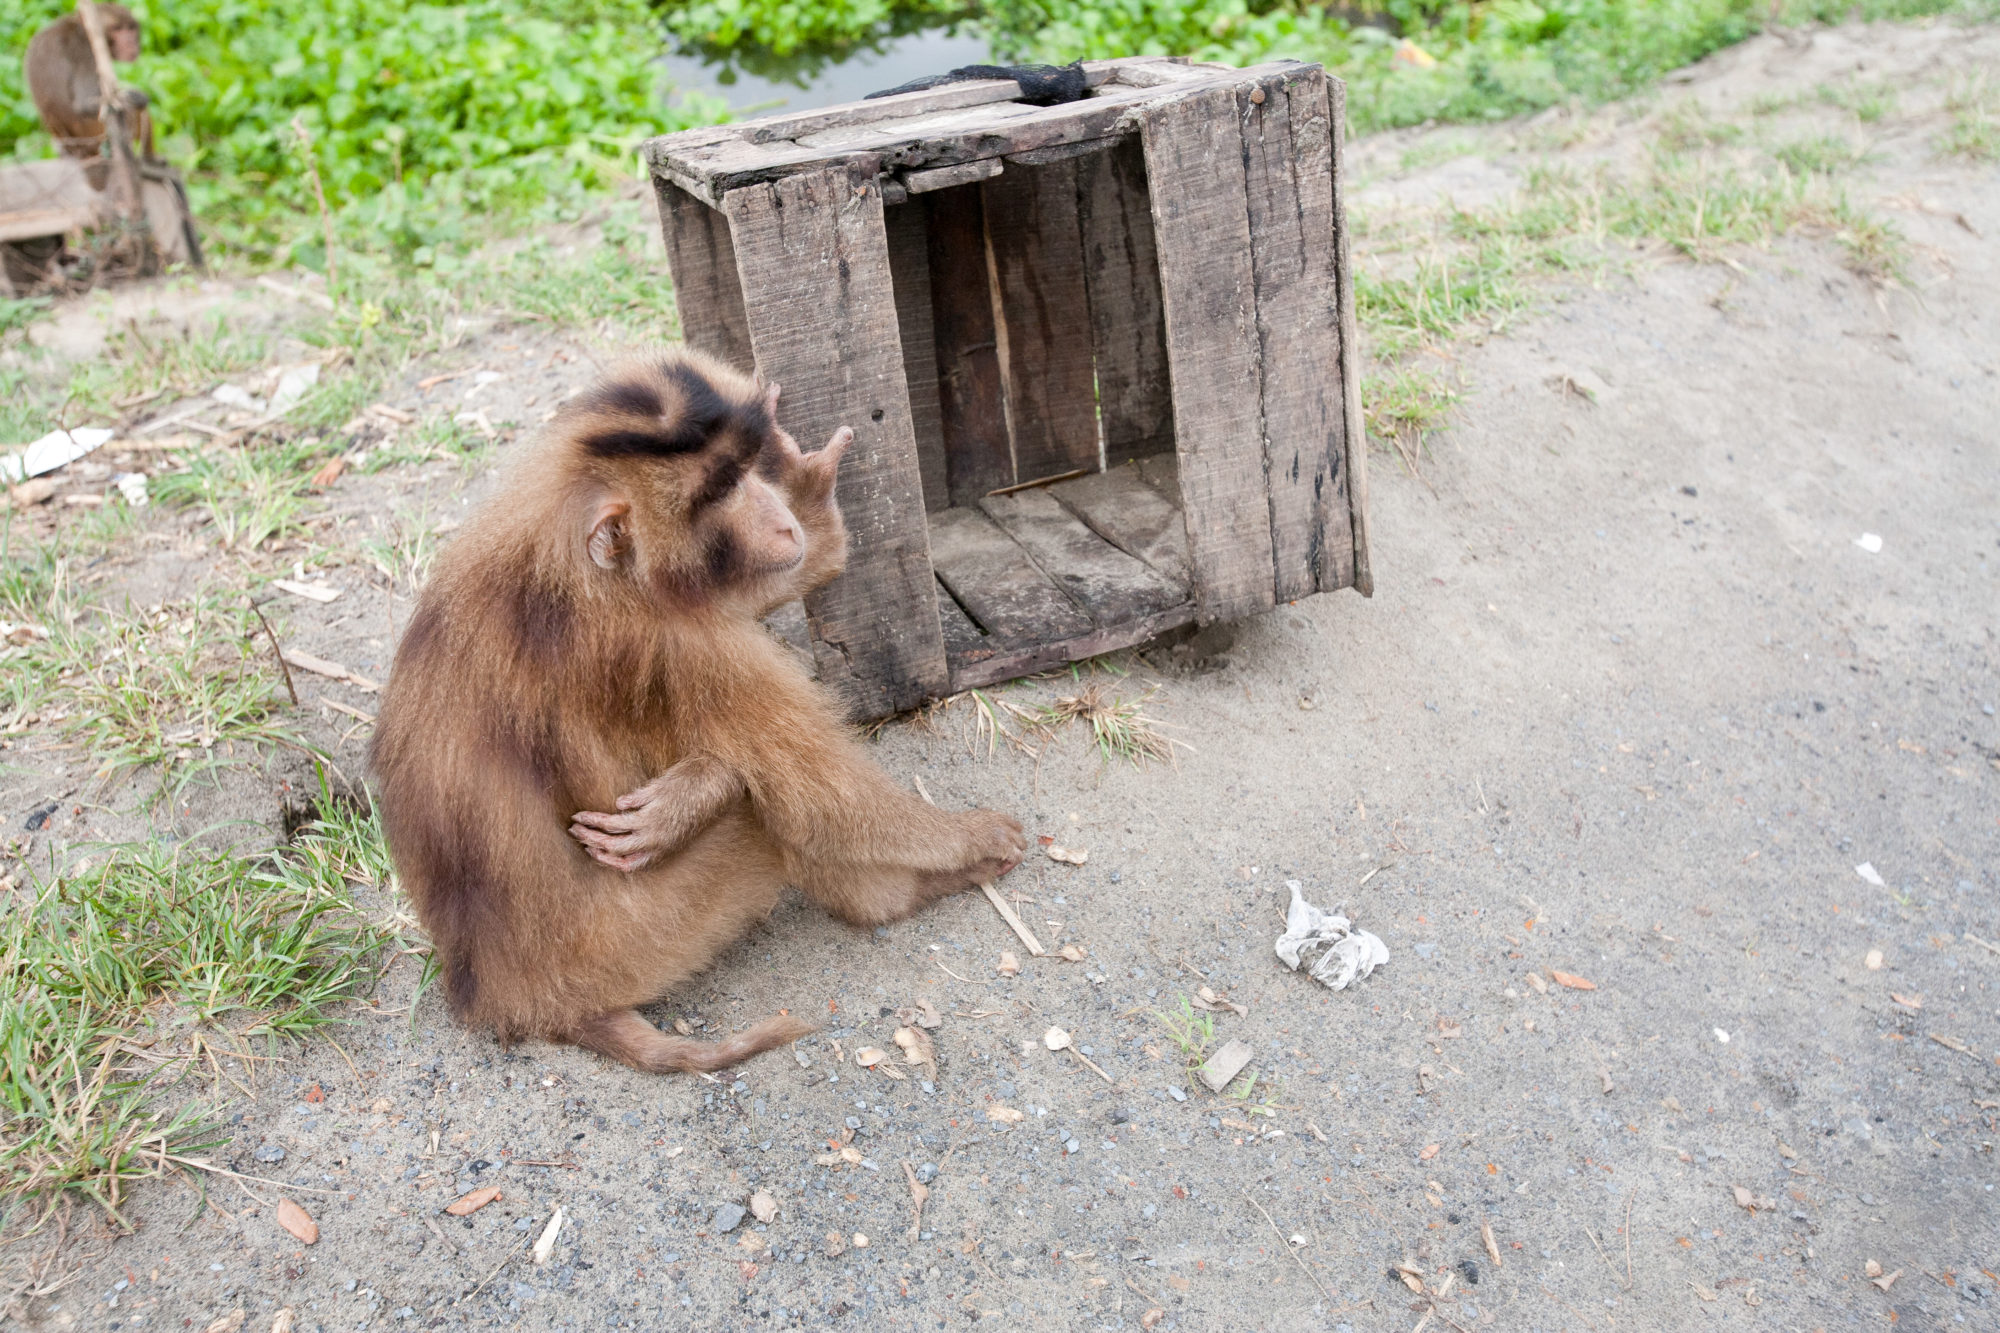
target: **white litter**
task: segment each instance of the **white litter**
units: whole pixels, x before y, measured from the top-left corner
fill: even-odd
[[[1856,540],[1855,544],[1868,553],[1880,553],[1884,547],[1883,538],[1877,534],[1871,533],[1864,533]]]
[[[1870,885],[1877,887],[1885,887],[1885,881],[1878,871],[1873,867],[1871,863],[1865,862],[1856,866],[1855,870],[1858,876]]]
[[[112,438],[114,432],[107,428],[81,427],[71,431],[57,430],[0,459],[0,480],[12,484],[53,471],[95,450]]]
[[[146,473],[136,472],[118,472],[111,478],[128,505],[135,508],[144,507],[149,503],[148,480]]]
[[[1723,1044],[1727,1044],[1730,1040],[1730,1034],[1726,1031],[1720,1028],[1714,1028],[1713,1033],[1717,1040]]]
[[[299,403],[319,380],[321,366],[317,361],[283,368],[268,403],[267,414],[274,417],[281,416]]]
[[[265,408],[264,401],[255,397],[242,387],[234,384],[223,383],[211,392],[210,397],[216,403],[261,414]]]
[[[1326,912],[1305,900],[1298,881],[1285,881],[1292,896],[1287,915],[1287,930],[1275,943],[1276,955],[1295,971],[1301,967],[1302,955],[1316,949],[1322,951],[1310,967],[1311,977],[1338,991],[1389,961],[1389,953],[1384,943],[1370,932],[1354,929],[1346,916]]]

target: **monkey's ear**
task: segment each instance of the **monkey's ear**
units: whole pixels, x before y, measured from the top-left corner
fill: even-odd
[[[587,550],[592,561],[601,568],[611,570],[619,568],[629,553],[631,544],[629,526],[630,504],[621,499],[608,499],[598,506],[587,533]]]

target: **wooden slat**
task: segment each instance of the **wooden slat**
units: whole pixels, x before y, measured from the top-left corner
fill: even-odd
[[[1180,604],[1189,598],[1186,587],[1102,539],[1044,489],[982,499],[981,509],[1013,538],[1070,599],[1085,610],[1098,627],[1117,626]]]
[[[1146,107],[1142,126],[1161,277],[1181,489],[1201,621],[1237,618],[1273,605],[1270,516],[1265,494],[1260,378],[1242,143],[1236,120],[1236,92],[1227,86],[1199,90]]]
[[[986,252],[980,189],[947,190],[929,197],[931,282],[942,438],[945,442],[949,496],[953,504],[972,504],[989,490],[1011,483],[1013,474]]]
[[[1184,520],[1180,508],[1158,490],[1142,481],[1134,464],[1051,486],[1048,491],[1102,538],[1188,589],[1191,576]]]
[[[898,119],[885,118],[874,123],[854,124],[799,138],[798,146],[825,151],[879,151],[917,140],[955,138],[970,132],[1002,131],[1009,122],[1032,118],[1041,109],[1017,103],[1003,102]]]
[[[981,186],[993,275],[999,297],[1002,369],[1013,452],[1013,482],[1101,465],[1080,226],[1078,221],[1075,164],[1067,161],[1044,166],[1022,166]]]
[[[995,639],[1012,644],[1025,644],[1086,634],[1093,628],[1091,619],[1076,607],[1011,538],[977,509],[954,508],[932,516],[931,542],[937,577],[972,617]]]
[[[1023,643],[1006,643],[990,639],[951,658],[951,690],[955,692],[1022,677],[1054,667],[1140,645],[1196,619],[1193,603],[1185,604],[1110,628],[1094,629],[1074,637]]]
[[[1324,75],[1310,65],[1293,74],[1270,76],[1238,94],[1262,365],[1262,408],[1275,596],[1286,601],[1352,582],[1352,545],[1343,459],[1345,430],[1340,375],[1339,308],[1331,179],[1333,169]]]
[[[819,676],[849,699],[859,716],[874,717],[909,708],[944,690],[948,679],[928,543],[918,457],[903,367],[881,197],[873,178],[836,168],[733,192],[724,198],[746,297],[750,337],[758,370],[768,379],[793,386],[779,408],[786,426],[811,448],[846,424],[858,438],[842,469],[837,493],[852,537],[846,573],[807,599]]]
[[[1358,331],[1345,205],[1344,131],[1346,126],[1344,81],[1328,77],[1329,133],[1333,159],[1334,215],[1336,222],[1336,277],[1339,294],[1341,376],[1344,388],[1345,454],[1352,540],[1352,586],[1363,595],[1372,597],[1373,581],[1369,553],[1367,501],[1367,443],[1361,401]]]
[[[885,221],[905,379],[908,388],[925,505],[928,510],[943,509],[948,503],[945,453],[937,378],[937,359],[933,325],[928,236],[928,211],[921,200],[885,208]]]
[[[790,115],[778,115],[737,123],[739,135],[757,144],[796,139],[828,130],[1011,100],[1021,95],[1019,85],[1011,79],[960,82],[884,98],[869,99]]]
[[[655,189],[683,339],[690,346],[716,356],[740,368],[749,368],[753,359],[741,286],[728,221],[723,214],[664,178],[655,177]]]
[[[925,171],[912,172],[903,178],[902,184],[909,193],[921,194],[977,182],[998,176],[1004,171],[1004,160],[1000,158],[989,158]]]
[[[1183,508],[1181,493],[1178,454],[1159,454],[1141,457],[1133,462],[1144,482],[1165,496],[1178,508]]]
[[[1173,448],[1172,403],[1153,224],[1147,199],[1144,151],[1136,135],[1109,151],[1078,162],[1078,193],[1102,436],[1107,464]]]
[[[948,662],[956,663],[970,655],[980,653],[989,648],[990,638],[972,620],[952,596],[948,585],[941,585],[938,596],[942,634],[946,649]]]

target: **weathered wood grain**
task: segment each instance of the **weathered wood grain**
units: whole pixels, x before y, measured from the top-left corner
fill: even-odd
[[[1196,618],[1195,606],[1190,602],[1125,624],[1090,631],[1073,637],[1021,644],[1010,644],[989,639],[982,646],[951,657],[951,688],[953,692],[982,687],[1039,672],[1069,662],[1080,661],[1145,643]]]
[[[858,438],[842,469],[837,492],[851,535],[851,558],[844,574],[806,600],[820,677],[848,697],[858,715],[874,717],[906,709],[945,689],[948,677],[931,565],[919,464],[900,346],[883,208],[873,177],[835,168],[732,192],[724,198],[747,302],[749,331],[758,371],[791,388],[779,411],[789,430],[814,445],[843,425],[854,427]]]
[[[1142,118],[1146,164],[1159,258],[1182,498],[1202,622],[1241,617],[1273,605],[1270,513],[1266,498],[1259,358],[1243,157],[1234,88],[1219,85],[1147,106]]]
[[[1089,633],[1093,623],[1008,535],[977,509],[954,508],[932,516],[931,542],[937,577],[971,616],[994,640],[1010,644],[1027,644]]]
[[[982,499],[980,508],[1026,551],[1043,572],[1100,627],[1114,626],[1170,608],[1188,600],[1188,588],[1103,539],[1044,489]]]
[[[1015,471],[1009,481],[1023,481],[1101,463],[1080,225],[1078,220],[1075,163],[1066,162],[1018,168],[981,186],[986,232],[999,308],[1003,373]]]
[[[885,208],[885,224],[905,378],[909,395],[925,505],[929,511],[944,508],[948,503],[946,460],[939,395],[928,238],[928,210],[921,200]]]
[[[1109,151],[1078,161],[1078,197],[1101,430],[1107,465],[1173,448],[1173,415],[1158,261],[1146,184],[1144,148],[1134,134]]]
[[[1345,87],[1343,80],[1328,77],[1329,135],[1333,156],[1334,214],[1336,221],[1336,278],[1338,286],[1341,339],[1341,369],[1344,397],[1345,455],[1352,541],[1352,586],[1364,596],[1373,597],[1373,579],[1369,556],[1367,498],[1367,443],[1361,403],[1358,331],[1345,205],[1347,184],[1344,165]],[[1342,586],[1336,581],[1332,587],[1322,584],[1322,592]]]
[[[938,597],[942,635],[945,644],[948,662],[956,662],[975,654],[983,654],[992,641],[968,615],[952,596],[948,585],[940,584]]]
[[[783,114],[742,122],[733,127],[738,136],[760,144],[791,140],[839,128],[905,118],[985,104],[1011,101],[1020,95],[1019,86],[1012,78],[961,82],[883,98],[863,100],[790,115]]]
[[[976,182],[999,176],[1004,171],[1004,159],[989,158],[923,171],[911,172],[902,178],[902,184],[909,193],[925,193]]]
[[[1048,491],[1103,539],[1155,569],[1184,588],[1190,587],[1191,573],[1184,520],[1177,504],[1141,479],[1136,465],[1129,464],[1052,486]]]
[[[655,190],[683,340],[690,346],[716,356],[740,368],[749,367],[752,357],[747,318],[728,221],[721,213],[665,178],[655,177]]]
[[[1134,461],[1142,480],[1168,498],[1177,509],[1183,508],[1180,484],[1179,459],[1177,453],[1144,456]]]
[[[1238,93],[1256,299],[1256,320],[1262,365],[1262,412],[1275,596],[1286,601],[1316,593],[1323,583],[1351,582],[1352,547],[1343,460],[1344,440],[1332,169],[1324,75],[1309,65],[1293,73],[1269,76]]]
[[[930,237],[929,252],[941,428],[946,454],[948,493],[951,504],[973,504],[985,492],[1013,481],[1013,462],[1007,427],[998,340],[987,259],[981,193],[975,186],[929,195]]]
[[[949,139],[971,132],[986,134],[1004,133],[1004,127],[1012,121],[1032,119],[1039,109],[1016,102],[1000,102],[918,116],[849,125],[796,139],[798,147],[837,152],[886,150],[913,141]]]

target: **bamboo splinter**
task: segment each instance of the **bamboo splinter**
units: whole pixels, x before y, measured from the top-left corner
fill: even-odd
[[[1046,951],[1029,927],[1024,923],[1010,905],[1006,903],[992,882],[981,882],[980,887],[985,896],[1004,920],[1014,931],[1033,957],[1046,956]],[[927,804],[936,805],[919,775],[914,777],[915,788]]]

